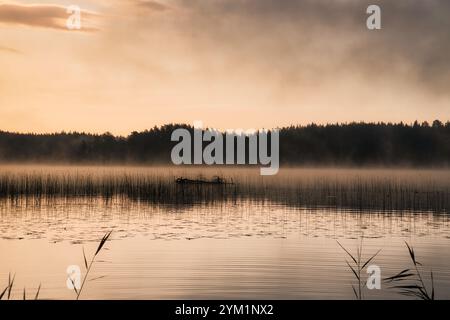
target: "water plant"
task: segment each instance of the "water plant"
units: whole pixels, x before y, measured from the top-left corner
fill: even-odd
[[[379,250],[369,258],[367,260],[363,260],[362,254],[363,248],[363,238],[361,238],[361,242],[357,248],[355,255],[351,254],[339,241],[337,241],[338,245],[343,249],[350,258],[350,261],[346,260],[348,266],[356,279],[356,287],[353,283],[352,286],[353,292],[357,300],[362,300],[364,296],[363,291],[366,281],[362,277],[362,275],[371,261],[376,257],[381,250]]]
[[[11,291],[14,283],[15,277],[15,275],[14,274],[12,278],[11,275],[11,273],[9,273],[8,278],[8,284],[4,290],[0,293],[0,301],[6,294],[6,300],[10,300],[11,296]]]
[[[282,169],[276,177],[261,177],[257,170],[245,169],[220,169],[207,168],[187,170],[164,168],[116,168],[96,167],[82,168],[76,167],[52,168],[25,168],[21,167],[7,168],[0,167],[0,202],[8,201],[17,204],[25,199],[32,200],[36,203],[58,199],[89,198],[109,199],[113,198],[157,204],[184,205],[242,200],[268,201],[294,207],[351,209],[356,210],[372,210],[382,212],[414,210],[412,211],[445,213],[450,211],[450,172],[444,171],[404,171],[317,169]],[[226,181],[233,181],[233,184],[182,184],[175,182],[180,175],[188,181],[213,180],[217,174]]]
[[[95,259],[104,247],[105,244],[109,239],[111,235],[112,231],[108,231],[110,232],[105,233],[100,241],[98,246],[95,252],[89,262],[89,264],[85,254],[84,247],[83,250],[83,254],[84,264],[86,272],[81,283],[81,285],[78,289],[75,282],[70,276],[69,278],[72,283],[74,290],[76,294],[76,300],[79,300],[81,293],[82,293],[92,267],[95,261]],[[6,287],[0,292],[0,300],[2,300],[5,296],[6,300],[10,300],[12,296],[11,294],[15,279],[15,274],[11,278],[11,274],[9,274],[8,279],[8,283]],[[34,297],[36,301],[39,297],[41,288],[41,284],[39,284],[37,291]],[[26,287],[23,290],[23,300],[26,300]],[[95,280],[103,277],[98,277],[90,281]]]
[[[12,295],[11,294],[15,279],[15,273],[11,278],[11,273],[9,273],[8,278],[8,284],[0,293],[0,300],[2,300],[5,296],[6,300],[10,300]],[[34,301],[38,299],[41,287],[41,284],[39,284],[37,291],[34,297]],[[26,288],[24,288],[23,291],[23,300],[26,300]]]
[[[112,231],[110,231],[106,233],[105,234],[100,241],[98,246],[89,263],[88,262],[85,252],[83,247],[83,254],[84,264],[86,271],[86,272],[81,283],[81,285],[78,289],[75,282],[72,278],[68,278],[72,281],[73,288],[76,294],[76,300],[79,300],[80,296],[83,291],[85,284],[95,260],[95,259],[102,249],[110,237]],[[95,278],[99,280],[100,277]]]
[[[425,282],[425,277],[422,264],[417,260],[415,252],[412,246],[405,242],[409,253],[409,256],[412,262],[412,268],[405,269],[393,276],[383,279],[387,283],[391,284],[390,288],[398,291],[401,295],[418,298],[422,300],[435,300],[435,292],[433,271],[430,269],[430,284],[428,288]]]

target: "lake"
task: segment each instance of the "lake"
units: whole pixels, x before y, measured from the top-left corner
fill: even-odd
[[[433,270],[436,299],[450,299],[450,170],[318,169],[283,168],[276,177],[261,177],[258,169],[215,168],[199,169],[153,167],[0,166],[0,290],[7,286],[9,273],[16,275],[11,298],[21,299],[25,286],[28,298],[32,298],[41,283],[40,299],[75,299],[75,293],[66,287],[68,265],[78,265],[84,271],[83,248],[88,258],[94,253],[102,236],[112,229],[111,238],[99,254],[80,298],[91,299],[355,299],[352,287],[356,279],[346,263],[349,258],[337,242],[353,253],[362,244],[362,256],[367,258],[381,250],[371,263],[380,267],[382,277],[388,277],[412,266],[405,241],[413,247],[424,271],[426,284],[431,285],[429,271]],[[383,281],[381,290],[364,290],[364,299],[405,299]],[[176,185],[176,177],[210,179],[216,175],[222,177],[230,184],[218,185]]]

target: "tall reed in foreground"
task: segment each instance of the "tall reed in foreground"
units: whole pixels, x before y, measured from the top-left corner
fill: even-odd
[[[14,282],[15,278],[15,274],[11,279],[11,275],[9,272],[8,279],[8,284],[4,290],[0,293],[0,301],[6,294],[6,299],[9,300],[10,300],[11,296],[11,292]]]
[[[11,275],[9,272],[8,280],[8,284],[4,290],[0,292],[0,300],[2,300],[4,296],[5,298],[6,296],[6,300],[10,300],[11,298],[11,292],[14,284],[15,276],[14,274],[12,278],[11,279]],[[34,300],[36,300],[38,299],[41,287],[41,284],[39,284],[37,291],[35,295]],[[23,300],[26,300],[26,290],[24,287],[23,292]]]
[[[353,274],[357,281],[356,289],[352,283],[352,288],[355,296],[357,300],[363,300],[363,288],[366,282],[362,280],[362,275],[361,275],[368,265],[378,254],[381,250],[379,250],[373,255],[368,259],[364,261],[362,258],[363,242],[363,238],[361,238],[361,242],[357,249],[356,255],[352,255],[339,241],[337,241],[338,245],[344,250],[351,259],[351,263],[346,259],[346,263],[353,273]]]
[[[73,279],[69,277],[69,278],[72,283],[74,290],[76,294],[76,300],[78,300],[83,290],[91,269],[94,263],[96,258],[103,248],[105,244],[109,239],[112,232],[113,231],[109,231],[102,237],[96,250],[89,263],[86,257],[85,252],[83,247],[83,253],[84,263],[86,270],[86,272],[81,284],[80,288],[78,289]],[[11,294],[15,279],[15,274],[11,278],[11,274],[9,274],[8,279],[8,283],[6,287],[0,292],[0,301],[5,297],[7,301],[11,299]],[[39,284],[37,291],[34,297],[36,301],[39,297],[41,288],[41,284]],[[23,292],[23,300],[26,300],[26,290],[24,287]],[[98,277],[92,280],[102,278]]]
[[[108,231],[102,238],[96,250],[89,263],[86,257],[85,252],[83,247],[83,253],[84,263],[86,270],[86,272],[83,278],[81,285],[79,289],[77,289],[76,285],[73,279],[71,277],[70,279],[72,283],[74,290],[76,294],[76,300],[79,300],[79,298],[82,292],[91,269],[94,263],[95,259],[102,249],[109,238],[112,232],[113,231]]]
[[[431,288],[427,288],[424,280],[424,276],[419,267],[423,267],[421,263],[417,261],[415,253],[413,248],[405,241],[409,254],[410,258],[413,264],[412,268],[403,270],[394,276],[383,279],[386,283],[392,284],[393,285],[389,288],[397,290],[400,294],[405,296],[416,297],[422,300],[435,300],[435,293],[433,271],[430,271],[430,276]]]

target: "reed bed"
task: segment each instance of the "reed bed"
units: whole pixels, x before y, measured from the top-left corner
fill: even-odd
[[[240,200],[265,201],[278,203],[283,205],[315,208],[327,207],[360,210],[398,211],[407,210],[446,213],[450,212],[450,171],[414,170],[385,170],[329,169],[282,169],[278,175],[267,177],[260,176],[258,169],[220,169],[214,168],[192,169],[182,169],[170,167],[154,168],[102,167],[11,167],[0,167],[0,200],[20,202],[24,199],[32,199],[36,201],[50,201],[63,198],[67,199],[78,198],[107,199],[116,198],[135,201],[173,205],[185,205],[208,204],[216,202],[235,202]],[[174,182],[179,177],[210,179],[214,176],[221,176],[227,181],[233,181],[233,184],[215,185],[180,185]]]

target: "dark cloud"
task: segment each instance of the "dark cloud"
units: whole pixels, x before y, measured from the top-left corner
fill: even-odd
[[[194,0],[186,1],[178,0],[177,4],[187,9],[191,16],[187,23],[182,26],[186,33],[195,39],[203,41],[216,49],[215,53],[223,59],[229,59],[234,64],[240,60],[240,68],[258,68],[262,70],[273,69],[280,75],[282,81],[291,82],[300,79],[317,79],[317,81],[344,73],[350,73],[367,79],[412,82],[435,93],[447,93],[450,80],[450,0],[282,0],[218,0],[214,1]],[[382,30],[371,31],[366,28],[366,9],[371,4],[378,4],[382,10]]]
[[[0,4],[0,23],[21,25],[35,27],[42,27],[63,30],[69,30],[66,26],[66,21],[70,15],[67,11],[67,8],[59,5],[50,5],[41,4],[25,5],[9,3]],[[83,11],[81,16],[84,18],[91,18],[96,16],[94,13]],[[82,27],[81,31],[94,31],[97,29],[90,27]]]

